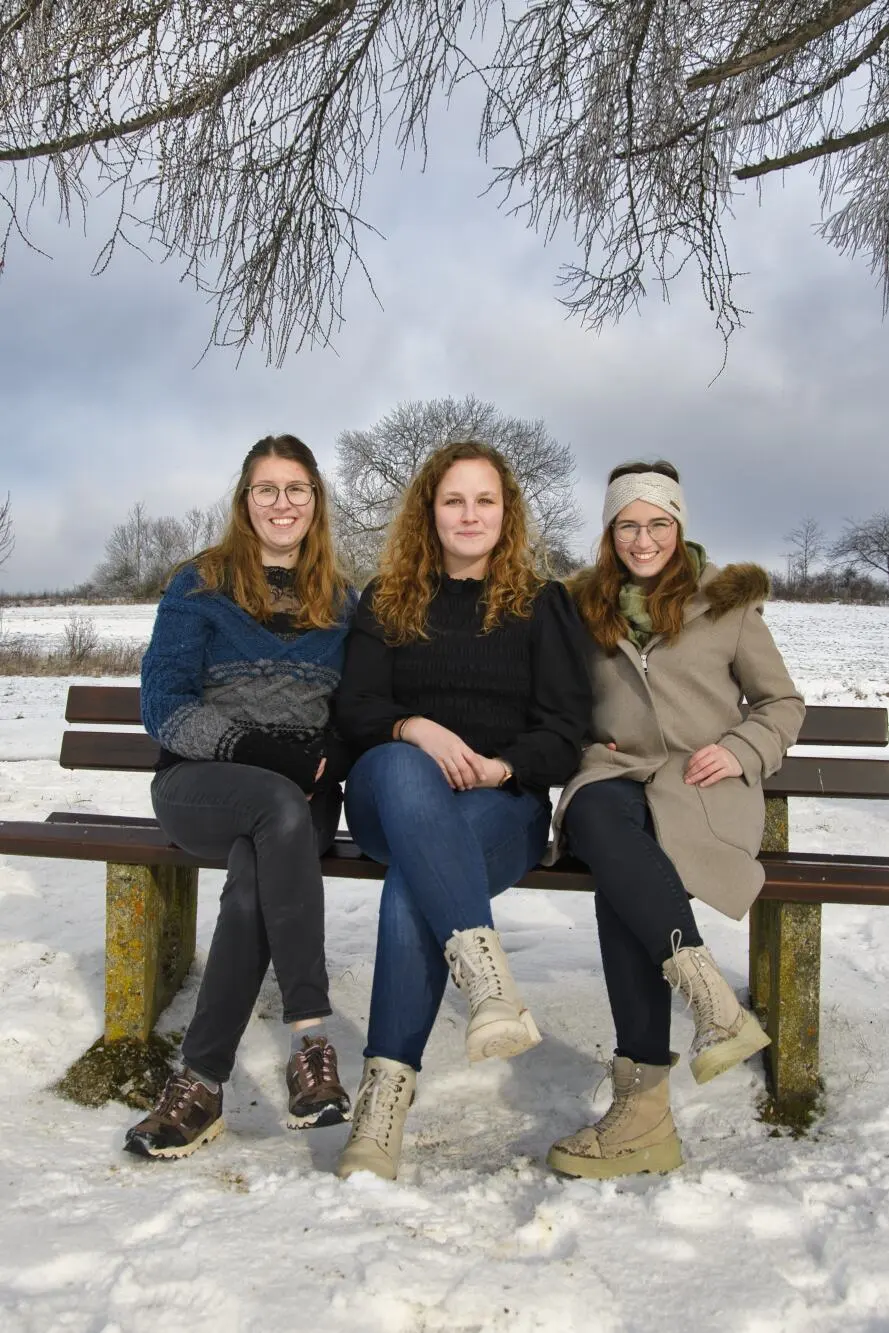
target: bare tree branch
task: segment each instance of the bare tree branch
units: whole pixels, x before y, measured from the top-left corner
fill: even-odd
[[[873,0],[845,0],[844,3],[826,5],[818,15],[763,47],[720,65],[694,73],[686,81],[686,86],[691,92],[723,82],[775,61],[798,50],[829,31],[846,23],[857,14],[869,8]]]
[[[9,559],[13,552],[15,545],[15,539],[11,511],[11,498],[8,492],[6,498],[0,506],[0,568]]]
[[[120,242],[177,260],[181,271],[214,305],[212,339],[241,350],[256,339],[275,362],[305,342],[327,344],[341,326],[348,276],[365,275],[364,244],[376,227],[365,211],[366,182],[386,150],[425,152],[430,109],[465,83],[477,84],[485,98],[477,145],[492,165],[489,187],[504,208],[544,237],[575,248],[556,280],[566,309],[597,331],[636,307],[653,288],[665,296],[690,267],[725,339],[744,319],[723,227],[741,183],[812,163],[819,174],[822,235],[840,251],[862,251],[889,294],[889,0],[716,0],[680,5],[671,0],[532,0],[520,7],[494,0],[364,0],[150,0],[0,0],[0,267],[17,244],[29,245],[36,211],[57,201],[63,217],[89,209],[94,191],[117,201],[95,267],[107,268]]]
[[[827,138],[819,144],[809,146],[775,159],[767,159],[757,164],[738,169],[733,173],[738,180],[751,179],[765,175],[774,171],[786,169],[817,158],[844,151],[885,135],[889,132],[889,117],[886,120],[838,138]]]

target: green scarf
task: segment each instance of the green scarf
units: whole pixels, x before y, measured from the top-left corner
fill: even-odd
[[[622,584],[619,596],[619,610],[628,622],[627,637],[639,651],[644,649],[653,636],[653,631],[648,606],[648,599],[645,588],[629,579]],[[695,578],[699,580],[707,560],[705,549],[700,544],[690,541],[686,543],[692,562],[695,567]]]

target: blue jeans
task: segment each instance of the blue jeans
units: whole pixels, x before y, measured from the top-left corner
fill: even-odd
[[[435,760],[409,743],[393,742],[367,751],[352,769],[346,785],[345,813],[352,836],[366,854],[388,865],[382,892],[366,1057],[386,1057],[420,1069],[422,1055],[440,1005],[448,973],[442,949],[454,931],[493,925],[490,899],[520,879],[543,855],[549,834],[550,806],[546,794],[504,792],[498,789],[451,790]]]

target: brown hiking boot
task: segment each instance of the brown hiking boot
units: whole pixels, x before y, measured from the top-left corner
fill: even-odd
[[[288,1127],[296,1129],[329,1126],[349,1121],[351,1117],[350,1099],[338,1079],[337,1060],[334,1048],[323,1036],[307,1037],[303,1037],[303,1049],[291,1055],[287,1066],[286,1077],[289,1095]]]
[[[222,1089],[212,1092],[190,1069],[169,1077],[156,1107],[141,1121],[128,1130],[125,1137],[125,1150],[145,1157],[173,1159],[187,1156],[219,1135],[225,1127],[222,1117]]]

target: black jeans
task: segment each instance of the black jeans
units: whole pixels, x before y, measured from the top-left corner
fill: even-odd
[[[662,963],[672,955],[672,932],[679,931],[681,946],[698,946],[702,943],[686,891],[672,862],[657,842],[643,784],[625,779],[612,779],[586,784],[572,798],[564,817],[564,828],[571,851],[588,865],[596,881],[596,910],[604,974],[617,1036],[616,1053],[644,1064],[662,1065],[669,1063],[669,1037],[672,994],[661,973]]]
[[[264,769],[233,762],[182,762],[156,774],[150,793],[161,828],[179,845],[200,857],[227,858],[228,871],[195,1011],[182,1045],[183,1057],[190,1068],[222,1083],[230,1076],[238,1046],[271,959],[282,995],[285,1022],[331,1014],[324,951],[324,899],[319,857],[336,833],[342,797],[337,786],[309,800],[290,779]]]

